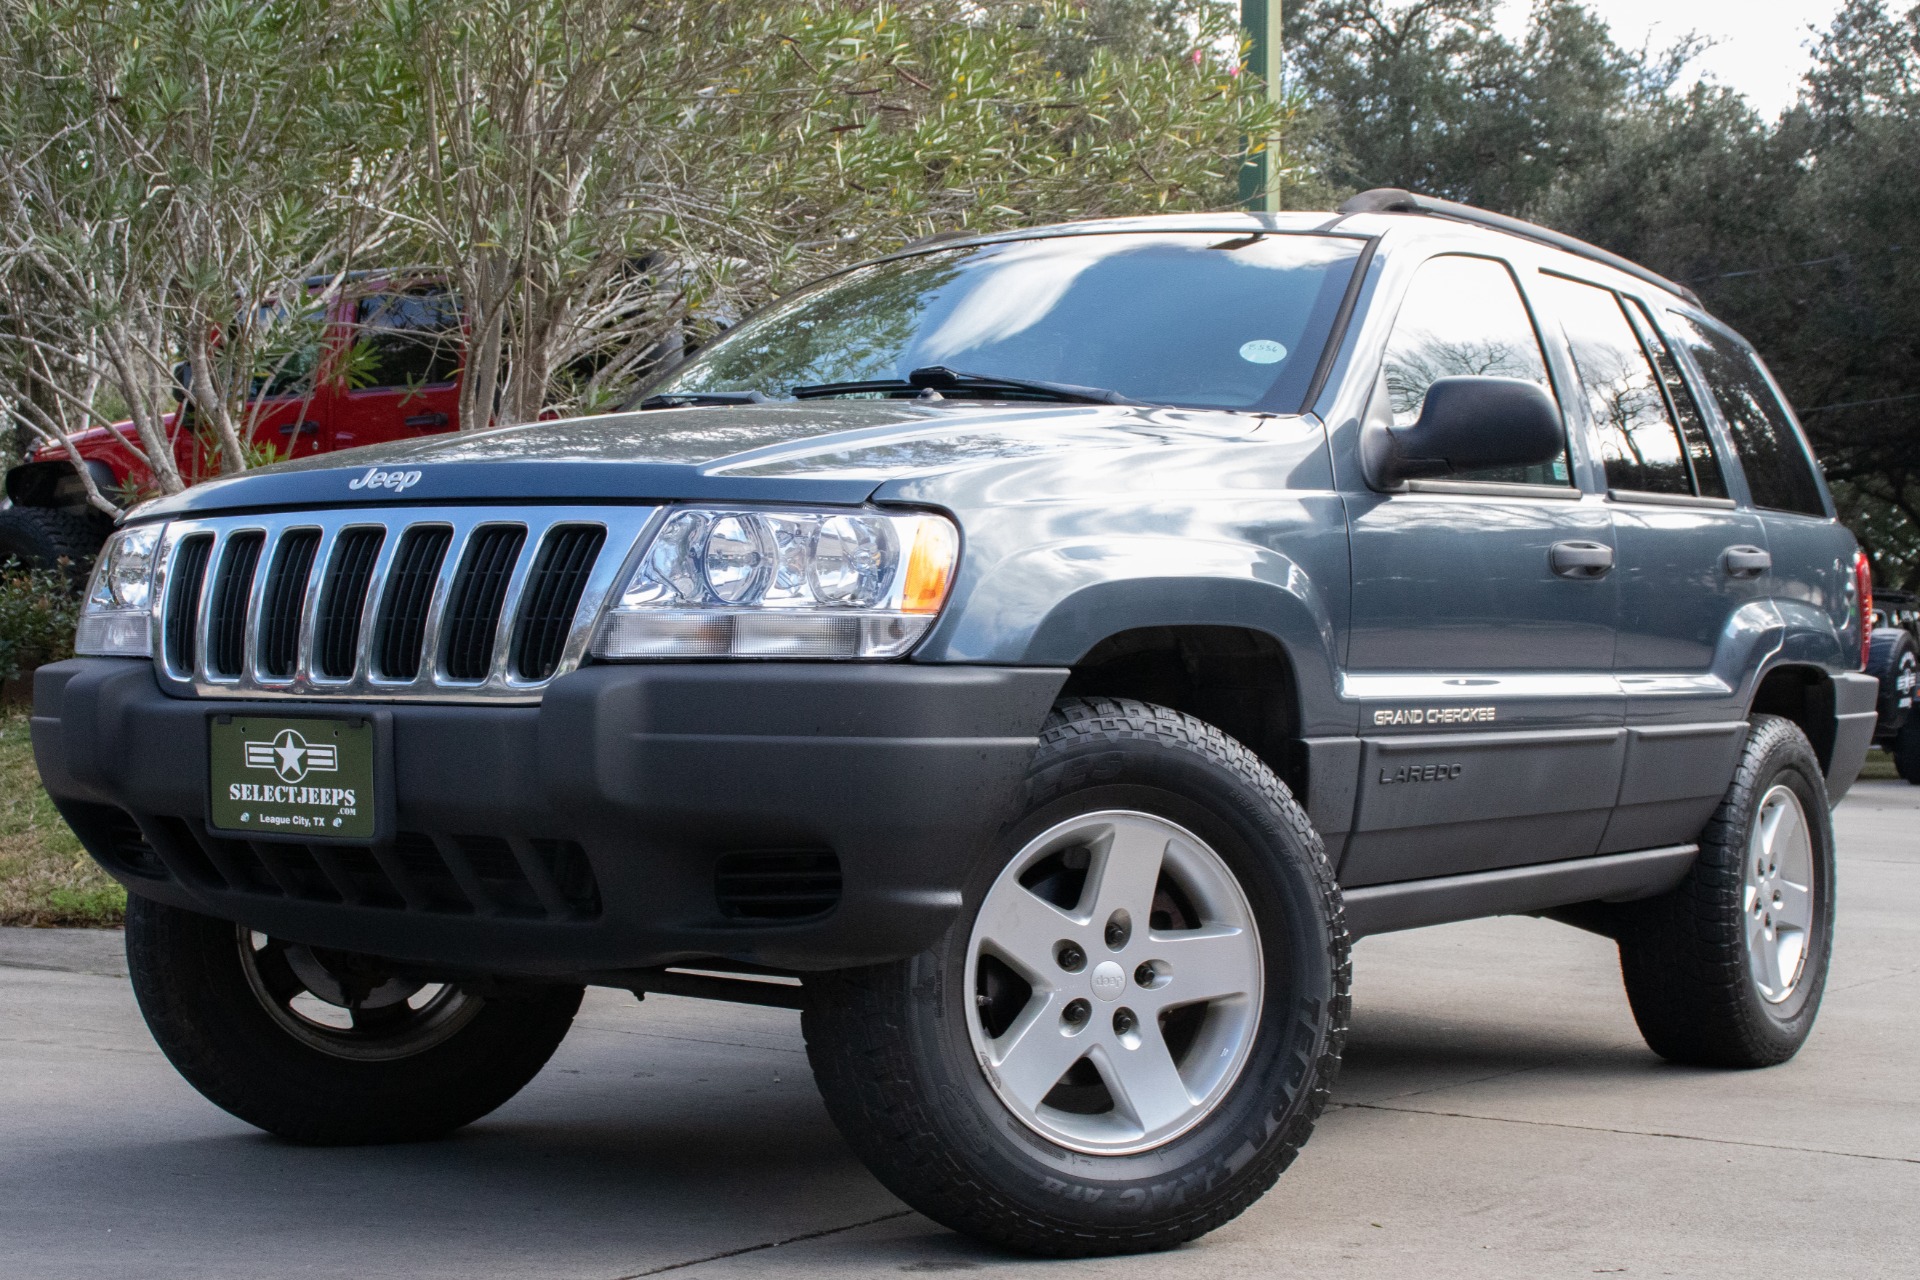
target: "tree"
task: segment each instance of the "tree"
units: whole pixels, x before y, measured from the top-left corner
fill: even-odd
[[[35,437],[67,440],[77,430],[129,415],[133,433],[123,441],[143,460],[164,492],[186,484],[171,444],[186,415],[173,415],[177,361],[192,363],[185,394],[211,470],[240,470],[262,457],[250,394],[259,381],[296,372],[305,341],[307,277],[342,270],[357,251],[378,246],[387,219],[379,150],[347,153],[337,143],[343,135],[374,142],[368,111],[387,87],[355,31],[355,8],[338,0],[210,0],[189,6],[126,4],[108,0],[8,0],[0,9],[0,312],[8,326],[9,409]]]
[[[470,336],[461,421],[510,425],[546,412],[590,411],[623,400],[680,328],[732,318],[795,283],[936,231],[1224,203],[1242,139],[1270,126],[1273,108],[1240,88],[1214,50],[1231,37],[1230,14],[1200,0],[1175,0],[1155,6],[987,5],[935,0],[858,7],[804,0],[686,5],[623,0],[393,0],[385,10],[390,47],[404,50],[410,79],[408,185],[402,206],[420,261],[443,265],[466,305]]]
[[[1311,107],[1312,153],[1328,182],[1349,189],[1393,185],[1514,213],[1537,204],[1563,175],[1584,169],[1602,155],[1622,118],[1665,89],[1679,69],[1678,53],[1655,59],[1622,51],[1594,12],[1567,0],[1541,0],[1532,10],[1525,36],[1517,45],[1494,30],[1495,0],[1419,0],[1395,5],[1385,0],[1309,0],[1296,10],[1290,47],[1299,83]]]

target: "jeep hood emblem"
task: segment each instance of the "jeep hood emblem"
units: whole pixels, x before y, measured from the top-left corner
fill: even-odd
[[[370,467],[363,475],[347,484],[350,490],[390,489],[398,494],[418,483],[423,476],[420,470],[384,470],[378,467]]]

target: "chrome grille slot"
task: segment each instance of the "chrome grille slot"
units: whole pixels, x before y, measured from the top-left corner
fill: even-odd
[[[198,658],[198,617],[203,586],[214,540],[211,534],[197,534],[182,541],[173,560],[173,576],[167,590],[164,635],[165,660],[174,671],[191,674],[195,670]]]
[[[513,669],[522,680],[539,681],[550,678],[559,663],[578,608],[587,577],[604,542],[605,532],[601,527],[576,525],[555,527],[543,542],[538,560],[530,576],[513,641]]]
[[[281,535],[268,572],[261,601],[257,665],[263,676],[280,679],[290,678],[295,672],[302,616],[308,583],[320,539],[319,529],[292,529]]]
[[[345,510],[177,520],[166,525],[163,563],[172,566],[155,607],[162,643],[155,664],[160,683],[176,694],[216,698],[538,702],[544,685],[582,662],[592,623],[629,562],[657,509],[648,507],[447,507]],[[535,877],[545,896],[565,900],[550,878]],[[351,877],[341,868],[322,868],[335,884]],[[284,875],[307,875],[305,865],[272,868]]]
[[[453,534],[444,526],[415,527],[405,533],[395,554],[376,627],[374,647],[379,675],[386,680],[411,681],[420,674],[422,651],[441,567]]]
[[[208,671],[217,678],[238,678],[245,669],[246,621],[255,573],[265,535],[256,529],[236,533],[229,537],[216,574],[206,619]]]
[[[349,528],[339,535],[317,609],[315,645],[315,673],[330,679],[349,680],[355,673],[362,618],[375,564],[385,537],[385,529],[374,527]]]
[[[443,624],[445,638],[443,649],[444,674],[451,680],[469,681],[484,679],[491,667],[500,617],[514,567],[519,560],[525,539],[525,528],[517,525],[489,525],[478,528],[468,542]]]

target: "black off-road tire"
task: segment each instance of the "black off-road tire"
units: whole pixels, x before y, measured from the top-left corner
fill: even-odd
[[[480,1010],[451,1035],[410,1056],[369,1062],[331,1055],[298,1040],[270,1015],[245,976],[234,924],[130,895],[127,912],[126,947],[131,981],[139,1006],[158,1045],[176,1068],[205,1097],[243,1121],[294,1142],[312,1145],[355,1145],[435,1138],[479,1119],[509,1100],[536,1075],[562,1041],[582,998],[579,986],[540,986],[487,995]]]
[[[1894,746],[1908,723],[1915,719],[1912,709],[1916,686],[1920,681],[1920,647],[1903,627],[1876,628],[1871,635],[1866,671],[1879,681],[1877,704],[1876,736],[1888,747]]]
[[[1024,805],[966,885],[962,914],[939,945],[906,962],[810,977],[803,1026],[818,1086],[842,1134],[883,1183],[915,1209],[958,1231],[1022,1252],[1059,1257],[1129,1254],[1170,1248],[1221,1226],[1261,1197],[1293,1160],[1323,1109],[1339,1065],[1349,1014],[1350,950],[1340,895],[1320,839],[1283,783],[1245,747],[1198,719],[1140,701],[1099,698],[1062,701],[1048,719],[1027,778]],[[1036,835],[1077,814],[1116,809],[1150,812],[1208,841],[1244,890],[1261,942],[1264,994],[1244,1068],[1211,1112],[1177,1137],[1133,1155],[1083,1154],[1056,1144],[1022,1123],[994,1093],[970,1043],[963,1001],[975,998],[966,956],[975,917],[1000,872]]]
[[[105,517],[70,509],[12,506],[0,509],[0,569],[14,562],[37,568],[53,568],[64,560],[75,582],[83,582],[112,525]]]
[[[1834,842],[1824,776],[1808,740],[1796,724],[1781,718],[1756,714],[1732,784],[1701,837],[1699,856],[1680,886],[1659,897],[1625,906],[1618,935],[1623,978],[1634,1016],[1649,1047],[1677,1063],[1741,1069],[1774,1066],[1791,1058],[1809,1037],[1822,997],[1831,952],[1835,894]],[[1777,1006],[1764,999],[1749,966],[1745,895],[1749,841],[1760,804],[1776,784],[1790,788],[1798,800],[1811,838],[1814,905],[1801,977],[1791,996]]]
[[[1920,786],[1920,716],[1910,713],[1908,720],[1892,745],[1891,752],[1898,776],[1912,784]]]

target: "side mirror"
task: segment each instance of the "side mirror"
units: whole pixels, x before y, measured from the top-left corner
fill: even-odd
[[[184,403],[190,389],[192,374],[191,362],[183,361],[174,366],[172,373],[172,397],[176,403]]]
[[[1393,488],[1412,478],[1441,477],[1457,472],[1508,466],[1528,466],[1549,462],[1561,456],[1565,443],[1561,412],[1551,397],[1536,384],[1518,379],[1487,376],[1460,376],[1437,379],[1428,388],[1418,421],[1404,428],[1372,424],[1363,431],[1361,442],[1363,461],[1370,483],[1381,489]]]

